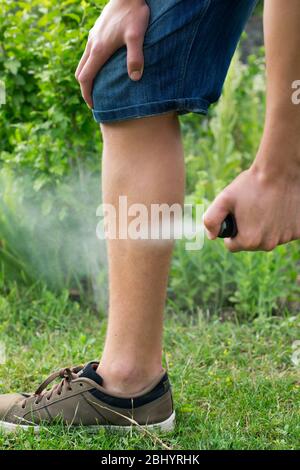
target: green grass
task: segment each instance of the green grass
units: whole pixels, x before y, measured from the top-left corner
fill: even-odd
[[[205,319],[201,313],[197,316],[176,315],[169,313],[166,318],[165,341],[165,358],[173,385],[177,419],[177,428],[171,435],[144,435],[134,432],[124,435],[102,432],[92,436],[82,428],[71,430],[58,426],[45,430],[38,436],[28,433],[21,433],[16,436],[0,435],[0,449],[158,449],[168,447],[174,449],[300,449],[299,393],[300,389],[299,372],[291,360],[293,342],[300,338],[300,318],[286,314],[281,317],[258,318],[251,323],[240,324],[228,320],[224,322],[213,318]],[[2,393],[18,390],[32,391],[48,373],[63,366],[82,363],[100,356],[105,332],[106,321],[104,317],[69,300],[67,294],[57,296],[45,290],[41,292],[27,292],[16,287],[0,296],[1,341],[5,344],[7,356],[5,364],[0,366],[0,389]]]

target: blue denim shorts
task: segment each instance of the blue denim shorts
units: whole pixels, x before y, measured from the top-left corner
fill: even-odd
[[[216,102],[220,96],[225,78],[233,55],[246,22],[258,0],[147,0],[150,10],[150,20],[144,42],[144,52],[145,66],[142,80],[135,82],[128,77],[126,59],[126,46],[121,48],[109,59],[96,76],[93,88],[94,117],[97,122],[111,122],[144,117],[174,111],[180,114],[192,112],[206,114],[210,104]]]

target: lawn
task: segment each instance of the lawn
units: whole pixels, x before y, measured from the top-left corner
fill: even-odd
[[[72,430],[58,426],[46,429],[38,436],[28,433],[13,435],[0,434],[0,449],[167,449],[300,449],[300,435],[299,404],[300,382],[299,371],[292,360],[294,342],[300,339],[300,318],[286,314],[274,317],[258,317],[253,322],[239,323],[231,319],[223,321],[213,316],[207,318],[201,313],[191,316],[169,312],[166,316],[165,343],[165,362],[172,380],[177,418],[176,430],[168,435],[142,434],[135,432],[122,435],[104,432],[93,435],[89,434],[82,428]],[[6,349],[6,361],[1,367],[0,389],[2,393],[18,390],[31,391],[52,371],[63,366],[80,363],[100,357],[106,326],[106,317],[69,300],[67,293],[58,296],[44,289],[26,290],[14,287],[0,297],[0,311],[1,337]]]

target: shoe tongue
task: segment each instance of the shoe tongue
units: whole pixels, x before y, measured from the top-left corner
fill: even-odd
[[[81,369],[77,375],[79,376],[77,377],[85,377],[90,379],[97,383],[98,385],[102,385],[103,381],[103,380],[100,375],[96,372],[97,366],[98,368],[99,363],[94,361],[95,362],[91,362],[85,365],[83,369]]]

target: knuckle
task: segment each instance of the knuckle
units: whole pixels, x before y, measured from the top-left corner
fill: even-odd
[[[224,243],[225,245],[228,250],[232,253],[234,253],[240,251],[240,249],[239,245],[236,241],[234,242],[231,240],[226,240],[225,238]]]
[[[98,41],[94,41],[91,47],[91,54],[94,55],[99,53],[102,49],[102,42]]]
[[[248,251],[254,251],[260,248],[261,246],[261,241],[260,237],[250,236],[245,238],[247,239],[246,240],[244,244],[243,244],[245,249]]]
[[[224,189],[223,190],[221,194],[221,200],[223,205],[227,207],[230,203],[232,199],[231,192],[230,188],[228,187]]]
[[[232,253],[238,252],[239,250],[236,246],[228,245],[226,245],[228,250]]]
[[[204,223],[206,227],[206,228],[211,229],[213,229],[215,225],[214,222],[214,220],[211,215],[204,215]]]
[[[267,244],[263,246],[263,250],[266,252],[271,252],[275,247],[275,246],[269,243],[267,243]]]
[[[125,35],[125,37],[126,41],[131,42],[135,42],[139,41],[141,34],[140,36],[140,32],[134,29],[130,29]]]
[[[88,81],[88,76],[86,74],[82,73],[81,73],[78,78],[78,80],[80,83],[81,84],[86,84]]]
[[[150,18],[150,9],[148,5],[146,4],[142,7],[144,7],[143,9],[144,19],[147,20]]]
[[[285,235],[281,237],[279,243],[280,244],[285,244],[289,242],[294,239],[298,239],[296,238],[292,238],[289,236]]]
[[[262,249],[267,252],[271,252],[272,251],[276,248],[277,244],[278,244],[276,240],[272,239],[265,241],[262,246]]]

